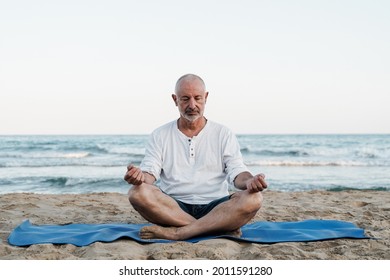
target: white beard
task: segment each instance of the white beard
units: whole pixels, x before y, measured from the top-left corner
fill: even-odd
[[[184,118],[190,122],[194,122],[203,116],[201,114],[193,115],[182,114],[183,119]]]

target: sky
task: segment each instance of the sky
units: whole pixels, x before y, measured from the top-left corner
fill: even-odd
[[[0,135],[19,134],[147,134],[160,125],[178,118],[178,111],[171,98],[176,81],[182,74],[193,73],[203,77],[209,92],[205,115],[208,119],[224,124],[238,134],[331,133],[390,133],[390,0],[344,0],[304,1],[248,0],[230,1],[144,0],[90,0],[44,1],[0,0]]]

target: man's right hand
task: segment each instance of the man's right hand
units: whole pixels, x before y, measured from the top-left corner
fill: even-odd
[[[140,168],[134,166],[134,165],[131,164],[127,166],[127,171],[124,177],[124,180],[130,184],[135,185],[140,185],[145,181],[145,177],[144,174]]]

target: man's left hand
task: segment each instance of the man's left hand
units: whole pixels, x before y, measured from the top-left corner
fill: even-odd
[[[256,175],[252,178],[247,180],[246,186],[248,191],[253,193],[262,191],[267,188],[267,184],[265,181],[265,175],[263,174],[259,174],[257,175]]]

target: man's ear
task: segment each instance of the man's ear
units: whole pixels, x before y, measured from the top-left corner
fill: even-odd
[[[175,94],[172,94],[172,98],[176,106],[178,106],[177,97]]]
[[[209,92],[206,92],[205,95],[205,104],[207,101],[207,97],[208,99]]]

